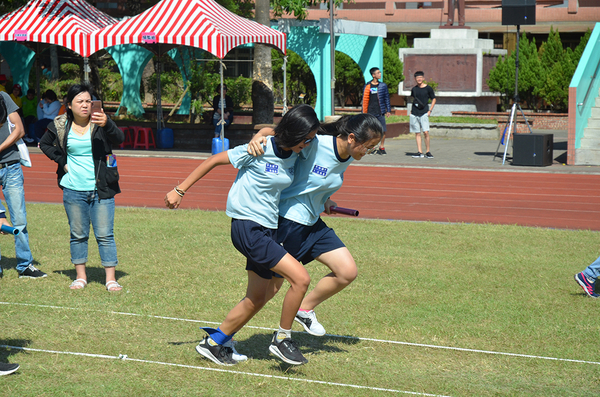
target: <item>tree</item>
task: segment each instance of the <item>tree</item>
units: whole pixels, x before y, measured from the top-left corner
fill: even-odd
[[[358,106],[360,102],[362,91],[364,84],[364,76],[359,66],[348,55],[336,51],[335,57],[336,57],[335,77],[336,81],[335,88],[335,95],[341,107],[345,104],[347,99],[350,99],[353,105]]]
[[[394,39],[389,45],[383,40],[383,81],[388,85],[389,93],[394,94],[398,92],[398,87],[400,82],[404,81],[405,78],[403,74],[403,63],[399,58],[399,48],[408,48],[406,35],[401,35],[397,43]]]
[[[272,123],[274,110],[273,105],[274,101],[272,77],[273,77],[270,48],[262,45],[255,45],[253,75],[254,81],[252,86],[253,112],[253,123]],[[255,0],[255,20],[264,25],[270,26],[269,12],[272,4],[275,16],[280,16],[285,13],[293,15],[299,20],[303,20],[307,14],[306,8],[312,6],[320,4],[322,0],[271,0]],[[342,4],[344,0],[335,0],[336,5]]]
[[[307,63],[294,51],[287,50],[287,75],[295,77],[292,79],[287,79],[287,102],[288,106],[293,106],[298,104],[305,103],[313,105],[316,100],[316,83],[313,75]],[[278,50],[272,50],[272,57],[273,61],[272,66],[276,96],[283,99],[283,56]]]

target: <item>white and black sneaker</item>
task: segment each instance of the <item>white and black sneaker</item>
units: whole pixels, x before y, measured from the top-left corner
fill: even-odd
[[[308,360],[303,356],[298,348],[297,343],[290,338],[286,338],[282,340],[278,340],[277,336],[278,332],[274,332],[272,343],[269,347],[269,351],[276,356],[285,362],[292,365],[300,365],[308,363]]]
[[[295,321],[299,323],[304,327],[305,331],[312,335],[317,336],[323,336],[326,332],[323,326],[319,323],[313,310],[307,311],[309,312],[299,310],[295,317]]]
[[[47,277],[47,274],[43,272],[38,269],[32,264],[30,264],[23,272],[19,274],[19,278],[32,278],[37,279]]]
[[[419,152],[415,154],[411,157],[416,158],[423,158],[426,156],[423,153]]]
[[[232,357],[235,361],[240,362],[249,360],[247,356],[240,353],[235,349],[235,345],[237,342],[232,339],[229,340],[223,344],[224,347],[228,347],[232,349]]]
[[[212,343],[212,340],[208,335],[196,346],[196,351],[208,359],[216,363],[216,364],[230,366],[237,364],[237,361],[232,357],[233,353],[233,348],[222,345],[215,344],[214,346],[209,342],[209,338]]]
[[[12,363],[0,363],[0,376],[3,375],[7,375],[12,373],[18,370],[20,366],[18,365],[20,364]]]

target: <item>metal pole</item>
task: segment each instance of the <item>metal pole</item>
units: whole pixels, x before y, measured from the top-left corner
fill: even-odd
[[[518,82],[519,60],[519,47],[520,25],[517,25],[517,29],[516,50],[516,59],[515,64],[516,68],[515,73],[515,87],[514,102],[517,103],[520,101],[518,94]]]
[[[224,110],[225,100],[223,87],[224,81],[223,65],[223,61],[221,59],[220,66],[220,104],[219,104],[221,112],[221,118],[218,124],[221,126],[220,137],[221,141],[221,145],[222,151],[225,151],[224,136],[224,129],[225,125],[224,116]]]
[[[335,115],[335,53],[335,42],[334,25],[334,21],[335,5],[334,0],[329,0],[330,16],[330,47],[331,69],[331,115]]]
[[[287,105],[287,60],[288,56],[284,54],[283,61],[283,68],[282,66],[283,72],[283,105],[282,116],[286,114],[288,110]]]

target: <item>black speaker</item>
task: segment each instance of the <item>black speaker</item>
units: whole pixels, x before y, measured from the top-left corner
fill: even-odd
[[[502,25],[536,25],[536,0],[502,0]]]
[[[539,134],[519,133],[513,135],[513,156],[512,165],[531,166],[551,166],[553,159],[553,134]]]

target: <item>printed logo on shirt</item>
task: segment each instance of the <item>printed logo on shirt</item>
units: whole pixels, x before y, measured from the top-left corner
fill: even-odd
[[[265,172],[267,173],[271,173],[278,174],[278,170],[279,166],[276,164],[267,163],[265,167]]]
[[[320,165],[315,165],[313,168],[312,173],[314,173],[316,174],[324,177],[327,176],[328,169],[326,167],[318,166]]]
[[[289,175],[293,176],[294,174],[294,167],[292,167],[287,170]]]
[[[376,87],[371,86],[370,91],[371,94],[377,94],[378,90],[378,89],[377,85]]]

